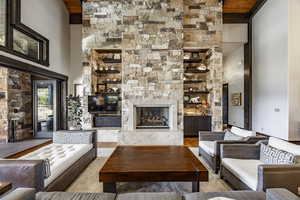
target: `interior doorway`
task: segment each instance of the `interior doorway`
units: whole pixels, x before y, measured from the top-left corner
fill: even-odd
[[[223,126],[226,127],[228,126],[229,106],[229,91],[228,84],[223,84],[222,95],[223,111]]]

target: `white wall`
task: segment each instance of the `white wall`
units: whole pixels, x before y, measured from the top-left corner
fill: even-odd
[[[248,25],[246,24],[223,24],[223,43],[247,43],[248,41]]]
[[[82,76],[83,72],[82,61],[82,25],[70,25],[70,59],[69,88],[69,93],[73,93],[74,89],[74,84],[82,84]]]
[[[229,92],[229,98],[228,119],[228,123],[231,125],[239,127],[244,128],[244,44],[240,44],[238,48],[237,48],[229,54],[224,58],[224,82],[228,84]],[[242,95],[242,105],[240,106],[233,106],[232,103],[231,98],[233,93],[241,93]]]
[[[252,106],[252,119],[253,129],[258,132],[261,132],[266,134],[284,139],[289,139],[288,122],[288,38],[288,1],[284,0],[268,0],[266,3],[253,19],[253,76],[252,85],[253,89]]]
[[[50,70],[61,74],[68,75],[69,71],[70,59],[70,54],[69,50],[70,46],[70,35],[69,14],[65,5],[62,0],[21,0],[21,19],[24,24],[30,27],[45,37],[50,40],[50,67],[46,67],[9,54],[0,51],[0,54],[6,56]]]
[[[300,59],[300,51],[299,47],[300,41],[299,34],[300,36],[300,26],[299,22],[300,18],[300,0],[289,0],[289,40],[288,38],[289,44],[289,73],[288,77],[289,83],[289,134],[289,140],[293,140],[300,141]]]

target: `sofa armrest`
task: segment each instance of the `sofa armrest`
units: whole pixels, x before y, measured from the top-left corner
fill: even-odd
[[[286,189],[285,189],[279,188],[281,189],[268,189],[266,193],[266,198],[267,196],[266,200],[300,200],[300,198]]]
[[[0,160],[0,180],[5,182],[9,182],[12,183],[14,188],[19,187],[25,187],[34,188],[38,191],[42,191],[44,188],[44,179],[45,173],[44,166],[44,161],[42,160],[12,160],[6,159],[4,160]]]
[[[260,145],[250,144],[222,144],[221,147],[221,159],[225,158],[244,159],[259,159],[260,155]]]
[[[221,151],[222,145],[232,145],[243,144],[247,144],[247,142],[242,140],[222,140],[220,141],[216,141],[215,149],[216,155],[220,156],[221,155]]]
[[[35,198],[35,193],[36,193],[35,189],[31,188],[17,188],[17,189],[9,193],[0,199],[3,200],[34,200]]]
[[[249,137],[248,137],[244,140],[249,144],[256,144],[257,142],[266,140],[266,137],[260,136],[251,136]]]
[[[209,141],[224,140],[224,132],[214,132],[204,131],[200,131],[199,134],[199,140],[202,141]]]
[[[269,188],[285,188],[292,192],[296,194],[298,194],[298,189],[300,186],[300,166],[299,164],[295,165],[270,165],[264,164],[258,166],[258,184],[257,189],[260,191],[264,191]]]

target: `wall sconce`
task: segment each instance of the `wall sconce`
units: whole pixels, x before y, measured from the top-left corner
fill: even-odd
[[[4,99],[6,97],[5,92],[0,92],[0,99]]]

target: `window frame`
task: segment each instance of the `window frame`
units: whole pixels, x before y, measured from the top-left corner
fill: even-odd
[[[44,66],[49,67],[49,41],[48,39],[32,29],[21,22],[21,0],[5,0],[6,2],[6,31],[5,46],[0,45],[0,50],[30,61],[40,64]],[[14,50],[13,45],[14,40],[13,35],[13,33],[14,29],[37,41],[39,44],[39,52],[38,59],[33,58],[22,53]],[[46,54],[46,58],[44,61],[44,54]]]

